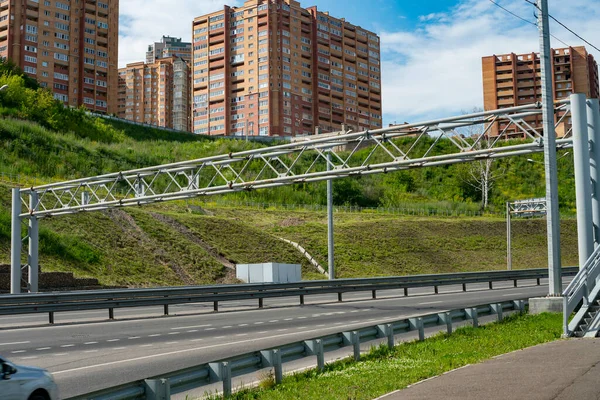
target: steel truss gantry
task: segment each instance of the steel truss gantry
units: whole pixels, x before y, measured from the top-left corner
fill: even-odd
[[[204,196],[277,187],[288,185],[391,172],[395,171],[531,154],[543,151],[543,134],[528,122],[533,116],[542,115],[541,103],[528,105],[464,115],[431,121],[360,132],[344,132],[308,137],[304,141],[214,156],[193,160],[109,174],[28,188],[14,188],[12,210],[11,293],[21,293],[21,249],[27,246],[27,264],[23,267],[29,269],[28,291],[37,292],[38,258],[38,220],[45,217],[139,205]],[[568,101],[556,105],[561,117],[557,124],[563,123],[569,115],[570,107]],[[571,130],[564,137],[556,141],[557,148],[572,147]],[[525,138],[517,142],[509,141],[508,132],[516,130]],[[21,239],[21,224],[26,222],[27,238]],[[493,127],[500,126],[500,131],[492,137]],[[475,126],[477,135],[470,136]]]

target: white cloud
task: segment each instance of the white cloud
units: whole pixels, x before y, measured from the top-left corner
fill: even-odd
[[[149,45],[160,40],[163,35],[178,37],[191,42],[192,38],[192,24],[195,17],[223,9],[223,0],[127,0],[120,3],[119,65],[120,68],[129,63],[143,61],[145,60],[145,53]],[[242,1],[228,1],[228,5],[235,6]]]
[[[432,14],[421,17],[421,23],[415,31],[381,32],[382,58],[384,123],[399,121],[416,121],[458,114],[462,111],[483,106],[481,63],[481,56],[514,52],[521,53],[536,51],[539,47],[537,28],[519,20],[487,1],[479,0],[463,0],[446,15]],[[550,13],[597,46],[600,41],[600,10],[588,0],[573,0],[568,8],[561,5],[560,0],[550,0]],[[521,0],[505,0],[501,5],[526,19],[534,21],[534,7]],[[573,46],[582,45],[581,41],[557,25],[552,23],[552,34]],[[588,50],[600,61],[600,54],[587,45]],[[565,46],[553,38],[552,45],[557,48]]]

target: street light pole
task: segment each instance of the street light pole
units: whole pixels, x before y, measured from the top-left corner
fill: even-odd
[[[553,90],[550,39],[548,7],[548,0],[537,0],[538,14],[538,24],[540,36],[540,51],[542,91],[543,130],[544,134],[544,154],[546,187],[547,221],[548,260],[549,278],[549,297],[561,296],[562,290],[559,213],[558,206],[558,192],[556,150],[556,144],[554,118]]]

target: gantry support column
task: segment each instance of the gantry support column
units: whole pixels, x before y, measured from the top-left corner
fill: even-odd
[[[22,248],[21,233],[21,220],[20,216],[21,212],[21,207],[20,188],[12,188],[12,209],[11,232],[11,294],[17,294],[21,293],[21,252]]]
[[[592,210],[593,220],[594,242],[595,246],[600,245],[600,101],[597,99],[587,99],[587,106],[588,139],[590,144],[590,171],[592,183]]]
[[[28,231],[28,280],[29,286],[28,288],[30,293],[34,293],[38,292],[39,268],[39,222],[37,217],[32,216],[29,218]],[[37,192],[31,192],[30,197],[30,210],[37,210],[38,196]]]

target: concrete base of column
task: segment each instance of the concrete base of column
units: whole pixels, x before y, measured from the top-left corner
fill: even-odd
[[[529,298],[529,314],[538,314],[546,312],[555,313],[563,313],[563,297],[545,297],[541,298]]]

